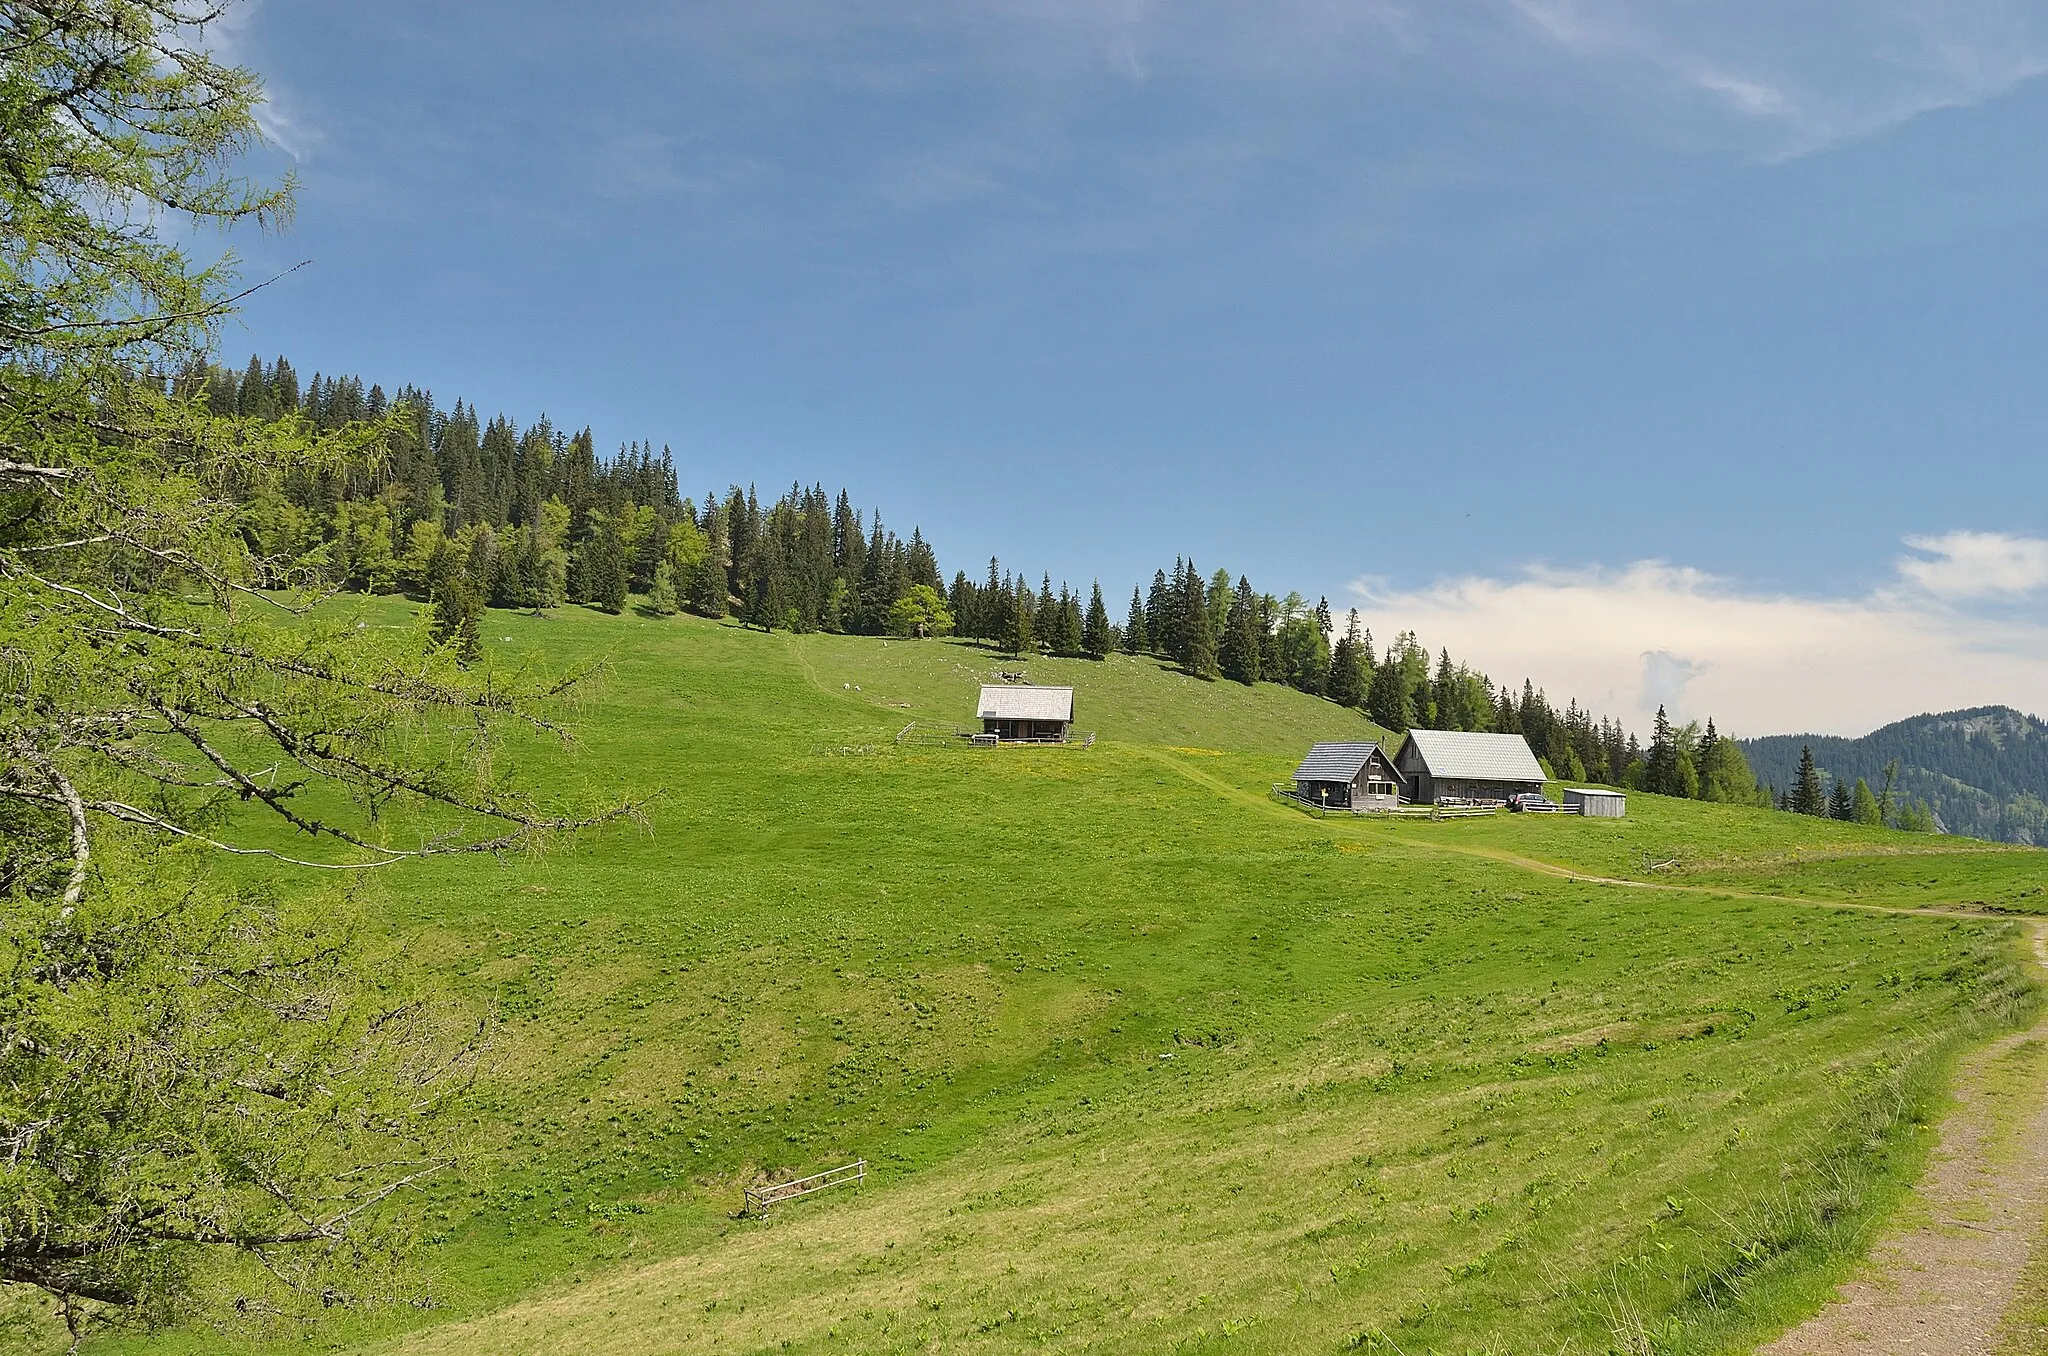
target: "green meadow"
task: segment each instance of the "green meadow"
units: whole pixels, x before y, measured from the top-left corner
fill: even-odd
[[[1029,662],[1033,682],[1072,682],[1091,748],[981,750],[896,739],[905,726],[966,724],[978,683],[1016,663],[964,643],[751,633],[733,624],[568,611],[486,619],[492,662],[607,660],[576,714],[577,747],[520,751],[531,783],[569,796],[650,799],[643,823],[609,826],[532,861],[424,861],[385,874],[358,905],[450,989],[498,1016],[470,1166],[427,1195],[431,1304],[346,1320],[314,1336],[340,1350],[389,1353],[895,1351],[1337,1352],[1736,1352],[1817,1305],[1924,1160],[1948,1062],[1966,1045],[2023,1020],[2036,1001],[2013,922],[1882,911],[1964,905],[2047,913],[2042,854],[1635,795],[1626,821],[1524,816],[1457,822],[1315,819],[1269,797],[1312,739],[1375,737],[1359,714],[1277,687],[1193,682],[1149,659]],[[738,1218],[742,1187],[859,1158],[872,1165],[866,1185]],[[154,1349],[217,1350],[217,1334],[181,1334]],[[364,614],[375,625],[410,624],[395,601]]]

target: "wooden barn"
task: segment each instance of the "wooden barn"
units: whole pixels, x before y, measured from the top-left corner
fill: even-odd
[[[1333,809],[1384,810],[1398,809],[1401,799],[1399,775],[1393,763],[1376,742],[1325,742],[1315,744],[1294,773],[1295,794],[1304,802]]]
[[[1074,688],[1068,687],[1008,684],[981,686],[977,712],[984,734],[1006,742],[1065,743],[1071,731],[1073,719]]]
[[[1542,792],[1545,778],[1540,764],[1522,735],[1411,729],[1394,762],[1411,800],[1424,803],[1458,801],[1505,803],[1514,793]]]

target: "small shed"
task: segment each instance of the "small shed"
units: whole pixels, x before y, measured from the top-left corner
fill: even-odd
[[[1504,803],[1514,794],[1542,791],[1545,779],[1542,768],[1523,735],[1411,729],[1394,761],[1412,800],[1431,804],[1449,801]]]
[[[1585,817],[1625,818],[1626,797],[1623,792],[1605,789],[1575,788],[1563,791],[1563,803],[1567,811],[1575,811]]]
[[[1322,742],[1314,745],[1295,772],[1294,784],[1297,797],[1308,803],[1335,809],[1384,810],[1397,808],[1400,803],[1400,779],[1393,763],[1376,742]]]
[[[1005,683],[1005,685],[982,685],[977,710],[984,734],[1010,742],[1065,743],[1073,722],[1074,688]]]

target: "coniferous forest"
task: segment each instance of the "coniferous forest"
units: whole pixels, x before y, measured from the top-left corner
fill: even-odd
[[[246,528],[261,556],[294,560],[319,547],[337,583],[371,593],[402,591],[429,604],[434,638],[474,655],[485,608],[547,609],[573,603],[620,613],[634,594],[648,613],[733,617],[764,630],[974,638],[1003,653],[1102,657],[1113,651],[1160,656],[1201,679],[1282,683],[1361,711],[1389,731],[1413,727],[1521,733],[1555,775],[1710,801],[1770,805],[1736,743],[1693,725],[1671,727],[1661,710],[1648,747],[1618,722],[1567,700],[1560,709],[1532,680],[1503,685],[1440,648],[1434,658],[1410,630],[1378,642],[1353,611],[1338,619],[1326,599],[1259,592],[1246,577],[1179,558],[1135,586],[1117,621],[1097,580],[1086,591],[988,559],[985,571],[943,573],[934,550],[916,526],[905,539],[841,491],[793,485],[769,503],[752,487],[683,495],[670,449],[637,442],[601,456],[588,429],[571,433],[544,418],[526,427],[458,400],[444,412],[430,391],[409,384],[392,393],[354,376],[300,378],[288,359],[251,359],[241,371],[205,365],[179,377],[173,394],[203,399],[213,413],[260,420],[300,419],[322,432],[376,424],[384,437],[383,457],[336,472],[309,471],[250,492]]]

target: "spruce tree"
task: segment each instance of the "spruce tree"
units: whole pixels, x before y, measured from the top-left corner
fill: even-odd
[[[1144,633],[1148,641],[1148,652],[1158,654],[1171,654],[1172,606],[1173,594],[1163,570],[1156,570],[1146,602]],[[1179,573],[1176,564],[1176,580]]]
[[[1192,627],[1183,668],[1192,676],[1205,680],[1214,680],[1218,675],[1215,642],[1206,624],[1199,623]]]
[[[1398,732],[1407,730],[1414,722],[1406,676],[1398,655],[1390,654],[1373,672],[1367,700],[1367,710],[1374,722],[1388,730]]]
[[[1826,798],[1818,771],[1814,762],[1810,745],[1803,746],[1795,784],[1789,795],[1788,806],[1793,812],[1813,816],[1826,814]]]
[[[598,522],[598,529],[587,545],[586,583],[591,602],[605,612],[621,613],[626,603],[628,573],[624,552],[615,524],[608,518],[592,515]]]
[[[706,512],[706,555],[696,566],[690,590],[692,610],[705,617],[716,619],[727,616],[729,606],[728,541],[723,510],[713,500]]]
[[[1349,614],[1347,633],[1338,641],[1331,658],[1327,692],[1330,699],[1345,707],[1359,707],[1365,703],[1369,682],[1369,671],[1366,664],[1358,613],[1354,608]]]
[[[1843,822],[1852,822],[1854,817],[1854,806],[1852,794],[1846,782],[1840,777],[1834,778],[1828,802],[1828,817]]]
[[[1125,653],[1135,655],[1146,653],[1151,647],[1145,609],[1139,588],[1134,585],[1130,608],[1122,638],[1122,647]]]
[[[1007,593],[1009,600],[1004,612],[1004,631],[1000,644],[1006,652],[1021,656],[1032,648],[1034,636],[1031,596],[1028,586],[1019,579]]]
[[[976,619],[977,627],[972,633],[976,638],[993,643],[999,642],[1004,639],[1007,614],[1007,592],[999,576],[999,560],[992,555],[989,562],[988,576],[981,592],[980,613]]]
[[[1218,667],[1222,676],[1247,685],[1255,684],[1260,676],[1260,646],[1256,626],[1257,602],[1245,577],[1240,576],[1225,620],[1217,656]]]
[[[1110,652],[1114,640],[1099,581],[1094,583],[1082,633],[1083,651],[1093,658],[1102,659]]]
[[[448,575],[434,593],[429,610],[429,636],[434,644],[448,646],[461,664],[468,665],[481,658],[480,625],[485,605],[482,590],[459,571]]]
[[[1680,795],[1678,771],[1678,747],[1665,708],[1660,703],[1653,722],[1653,737],[1647,755],[1645,789],[1656,794]]]

